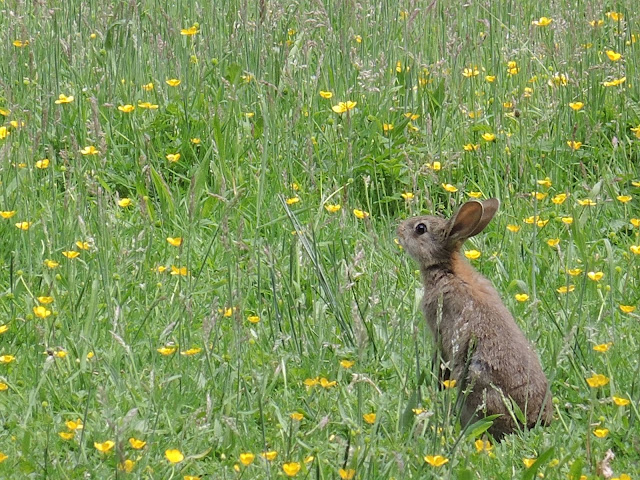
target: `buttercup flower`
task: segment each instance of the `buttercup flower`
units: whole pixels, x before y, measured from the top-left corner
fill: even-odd
[[[115,442],[111,440],[107,440],[107,441],[100,443],[98,442],[94,442],[94,447],[99,451],[103,453],[107,453],[108,452],[115,446]]]
[[[166,84],[172,87],[176,87],[181,84],[181,80],[173,78],[174,79],[168,79],[166,80]]]
[[[169,449],[165,451],[165,456],[167,460],[171,463],[179,463],[183,461],[184,460],[184,456],[179,450],[175,449]]]
[[[353,213],[358,219],[364,219],[368,217],[369,217],[369,213],[365,211],[357,209],[355,209],[354,208]]]
[[[83,155],[95,155],[100,153],[93,145],[89,145],[80,150],[80,153]]]
[[[301,464],[298,462],[287,462],[289,463],[284,463],[282,466],[283,472],[289,477],[293,477],[297,475],[301,468]]]
[[[434,467],[440,467],[449,462],[449,460],[443,456],[439,455],[428,455],[424,457],[425,462],[430,465]]]
[[[596,374],[591,377],[587,378],[586,380],[588,384],[591,388],[596,388],[604,386],[608,384],[609,382],[609,378],[601,374]]]
[[[334,213],[340,210],[341,206],[342,205],[336,204],[326,204],[324,208],[329,212],[332,213]]]
[[[133,437],[129,438],[129,443],[133,449],[139,450],[145,447],[146,445],[146,441],[144,441],[134,438],[136,437]]]
[[[620,53],[616,52],[613,50],[608,50],[605,52],[607,56],[611,61],[615,62],[621,59],[622,55]]]
[[[481,255],[481,252],[477,250],[473,249],[474,250],[466,250],[464,253],[465,257],[472,260],[478,259]]]
[[[571,102],[568,104],[570,108],[574,110],[574,111],[578,111],[582,109],[584,107],[584,103],[579,101],[575,101],[577,102]]]
[[[445,183],[441,184],[441,185],[444,190],[450,193],[454,193],[458,191],[458,188],[450,184],[443,184]]]
[[[550,18],[546,17],[542,16],[544,17],[540,17],[540,19],[532,21],[532,25],[540,27],[545,27],[551,24],[554,21]]]
[[[366,423],[371,424],[375,423],[376,419],[376,413],[372,412],[372,413],[365,414],[363,415],[363,419]]]
[[[181,246],[183,240],[182,237],[167,237],[166,239],[169,244],[173,246],[177,247]]]
[[[175,163],[179,161],[181,157],[181,154],[179,153],[176,153],[172,154],[168,154],[166,155],[166,159],[171,163]]]
[[[333,93],[330,91],[322,91],[322,89],[319,93],[320,96],[325,99],[329,99],[333,97]]]
[[[136,107],[130,104],[124,104],[126,105],[122,105],[118,106],[118,110],[124,113],[128,113],[132,112],[135,108]]]
[[[60,94],[58,98],[55,102],[55,104],[63,104],[70,103],[74,101],[74,97],[73,95],[67,96],[63,94]]]
[[[332,109],[335,113],[340,114],[347,112],[348,112],[354,108],[357,104],[357,102],[349,101],[345,102],[340,102],[336,105],[332,106]]]

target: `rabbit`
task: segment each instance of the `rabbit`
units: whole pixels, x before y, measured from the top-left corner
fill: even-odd
[[[483,201],[467,201],[450,220],[434,216],[413,217],[402,222],[397,229],[400,245],[419,264],[424,286],[423,311],[445,366],[439,370],[441,380],[450,374],[458,383],[462,392],[460,418],[463,428],[486,416],[500,414],[487,431],[498,441],[522,426],[514,417],[514,408],[507,403],[514,402],[525,416],[527,429],[539,424],[548,425],[552,419],[552,401],[547,379],[536,354],[489,280],[476,271],[461,254],[460,249],[465,240],[478,234],[488,225],[498,210],[500,202],[493,198]]]

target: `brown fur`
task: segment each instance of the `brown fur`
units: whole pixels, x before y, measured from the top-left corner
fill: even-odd
[[[451,371],[451,377],[462,383],[466,396],[462,405],[461,418],[463,427],[487,415],[500,414],[488,431],[498,439],[517,430],[517,426],[505,402],[514,401],[526,416],[526,427],[531,428],[539,422],[545,425],[552,420],[552,406],[548,383],[536,354],[490,282],[473,268],[460,253],[460,248],[466,239],[479,233],[487,226],[498,209],[499,203],[495,198],[483,202],[471,201],[464,204],[450,220],[429,216],[414,217],[404,221],[398,228],[398,235],[402,246],[420,265],[424,286],[423,311],[445,364]],[[415,229],[421,223],[427,228]]]

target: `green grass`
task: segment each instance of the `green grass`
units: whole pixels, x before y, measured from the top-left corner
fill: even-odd
[[[596,466],[611,448],[613,477],[638,476],[639,315],[619,308],[639,304],[640,230],[630,222],[640,217],[639,125],[638,15],[632,2],[555,2],[548,10],[516,2],[423,2],[271,2],[74,2],[45,4],[7,0],[0,4],[0,121],[0,211],[16,213],[0,222],[0,363],[0,478],[284,478],[283,464],[299,462],[298,478],[339,478],[339,469],[355,469],[357,478],[534,478],[596,478]],[[439,390],[431,361],[434,346],[419,308],[421,284],[414,265],[393,242],[397,220],[419,213],[450,214],[474,192],[502,199],[502,210],[484,234],[464,247],[482,252],[472,263],[490,278],[539,353],[554,395],[554,424],[512,436],[488,452],[477,452],[473,437],[456,422],[456,390]],[[586,380],[596,374],[606,375],[608,384],[591,389]],[[443,455],[449,462],[437,468],[424,461],[426,455]],[[339,115],[331,107],[346,101],[358,102],[354,109]],[[173,464],[164,455],[172,448],[186,457]],[[554,19],[546,28],[531,25],[543,15]],[[93,444],[109,440],[115,445],[103,454]],[[256,455],[249,467],[239,461],[244,452]],[[147,442],[139,451],[128,443],[131,437]],[[85,156],[79,151],[91,144],[100,153]],[[628,406],[616,406],[611,396],[632,400]],[[60,94],[75,96],[70,103],[55,104]],[[624,77],[626,82],[609,88],[602,83]],[[180,247],[169,245],[167,237],[183,237]],[[197,21],[197,35],[180,35]],[[479,75],[464,77],[463,69],[476,67]],[[609,60],[606,50],[622,53],[618,61]],[[577,100],[585,104],[578,112],[568,106]],[[592,347],[612,342],[604,354]],[[522,458],[540,459],[528,469]],[[127,114],[117,108],[129,104],[136,108]],[[260,454],[278,452],[270,462]],[[604,439],[592,432],[608,428]],[[354,208],[370,214],[357,219]],[[586,272],[603,272],[597,281]],[[582,142],[575,151],[566,142]],[[373,425],[363,418],[375,412]]]

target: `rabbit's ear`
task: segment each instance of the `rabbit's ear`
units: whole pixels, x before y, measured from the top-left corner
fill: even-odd
[[[492,198],[485,200],[482,204],[483,209],[482,212],[482,216],[480,221],[472,232],[467,238],[474,236],[481,232],[490,222],[496,213],[499,207],[500,203],[498,199]]]
[[[449,229],[447,238],[454,241],[467,239],[475,233],[472,233],[476,230],[482,219],[483,213],[483,204],[475,200],[467,202],[461,206],[457,213],[449,220]]]

